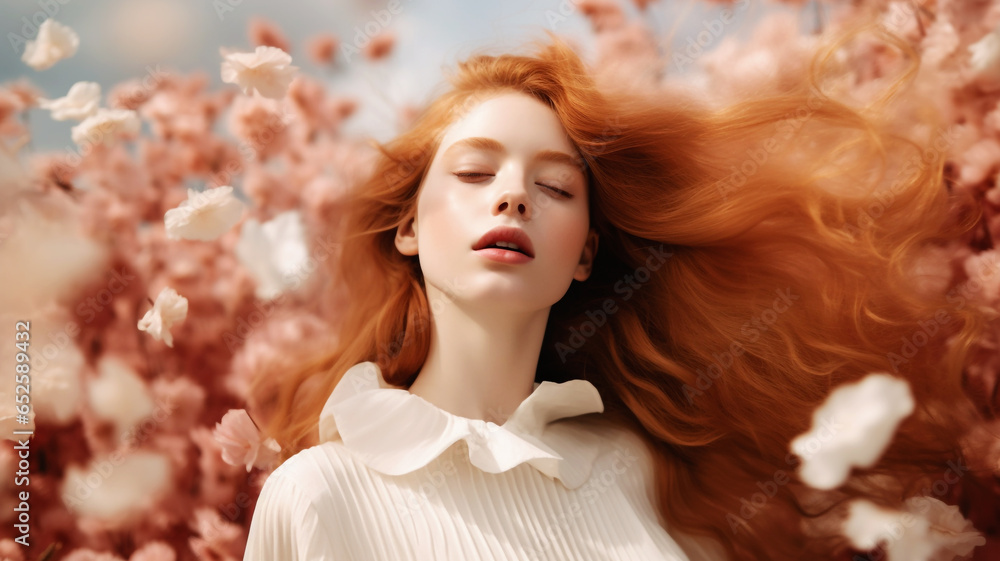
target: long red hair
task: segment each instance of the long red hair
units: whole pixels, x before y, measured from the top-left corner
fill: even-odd
[[[916,73],[916,55],[900,41],[885,36],[913,61],[881,98],[861,107],[822,92],[836,74],[833,52],[850,37],[817,51],[810,72],[797,83],[718,109],[679,94],[625,92],[599,86],[572,48],[555,39],[531,55],[474,56],[459,65],[449,88],[426,107],[408,130],[384,145],[372,176],[349,196],[338,270],[351,298],[336,347],[284,375],[275,394],[262,382],[255,399],[268,411],[267,430],[281,443],[285,458],[317,442],[318,413],[345,370],[360,361],[377,361],[389,383],[404,387],[412,383],[428,354],[430,313],[418,261],[399,253],[393,243],[396,228],[414,211],[419,188],[445,129],[479,101],[498,92],[523,92],[551,106],[581,155],[589,176],[590,214],[601,241],[590,279],[574,284],[551,311],[535,380],[589,379],[601,392],[608,418],[635,428],[654,452],[657,504],[669,527],[716,536],[734,559],[821,558],[846,548],[835,532],[804,524],[858,494],[892,505],[940,477],[948,461],[962,458],[959,439],[975,414],[961,387],[962,367],[984,321],[972,306],[959,306],[947,295],[919,291],[912,272],[920,252],[965,234],[976,221],[975,209],[957,213],[943,175],[947,139],[939,126],[918,139],[897,130],[902,119],[936,123],[928,104],[899,103],[896,94]],[[797,478],[788,442],[809,428],[812,413],[834,387],[873,372],[889,372],[907,379],[918,405],[876,467],[858,471],[836,492],[809,491]],[[765,505],[752,496],[767,489]]]

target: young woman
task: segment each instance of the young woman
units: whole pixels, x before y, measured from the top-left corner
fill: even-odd
[[[918,293],[911,271],[921,251],[970,227],[951,223],[933,127],[923,139],[904,138],[893,127],[924,108],[912,103],[897,111],[887,98],[858,109],[825,94],[823,64],[779,93],[716,109],[684,96],[599,89],[574,51],[556,40],[533,55],[476,56],[461,64],[449,89],[426,108],[410,129],[385,146],[372,178],[349,201],[340,271],[353,298],[337,348],[284,379],[271,399],[270,432],[281,442],[287,460],[269,476],[255,508],[245,559],[500,559],[820,559],[851,555],[835,523],[845,499],[859,495],[894,506],[962,455],[957,439],[972,417],[959,380],[966,352],[982,322],[970,306],[957,308],[941,296]],[[798,480],[788,442],[809,427],[812,413],[833,387],[880,370],[907,379],[919,405],[877,465],[857,472],[836,491],[811,491]],[[898,346],[944,309],[947,318],[916,354],[897,362]]]

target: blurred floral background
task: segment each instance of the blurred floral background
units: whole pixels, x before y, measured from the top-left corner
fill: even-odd
[[[257,493],[276,460],[276,444],[260,436],[254,420],[268,405],[250,401],[247,386],[258,371],[278,371],[301,356],[336,343],[340,313],[349,303],[336,285],[337,230],[343,196],[367,177],[376,152],[368,140],[386,141],[403,128],[443,84],[443,70],[480,49],[503,53],[551,31],[572,40],[602,80],[625,81],[637,88],[697,87],[706,98],[722,104],[749,90],[777,89],[804,71],[811,45],[850,14],[874,9],[876,24],[902,37],[924,56],[923,71],[939,78],[933,95],[949,121],[945,188],[973,193],[984,209],[984,221],[971,238],[930,252],[920,271],[928,291],[954,291],[972,304],[994,311],[1000,306],[1000,266],[993,239],[1000,234],[1000,29],[1000,1],[667,1],[583,0],[477,3],[417,1],[109,0],[6,1],[0,9],[0,27],[9,45],[0,50],[0,355],[2,369],[27,375],[31,382],[4,373],[0,383],[0,524],[0,559],[171,561],[241,559]],[[969,443],[987,463],[976,467],[985,500],[949,506],[912,538],[929,559],[1000,558],[997,497],[1000,452],[994,423],[975,428]],[[880,85],[900,56],[877,41],[859,41],[844,52],[851,88],[860,95]],[[969,394],[991,421],[997,413],[1000,330],[984,336],[966,381]],[[907,413],[895,410],[884,422],[892,425]],[[27,446],[13,433],[34,431]]]

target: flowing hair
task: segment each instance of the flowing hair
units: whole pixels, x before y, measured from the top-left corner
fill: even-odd
[[[411,385],[429,353],[431,315],[417,258],[400,254],[393,243],[396,230],[415,210],[419,188],[446,128],[482,100],[498,93],[523,92],[554,110],[587,168],[591,222],[602,239],[589,280],[574,283],[551,310],[535,380],[589,379],[602,393],[606,417],[635,429],[654,456],[656,505],[669,528],[715,537],[733,559],[822,558],[847,547],[837,530],[810,523],[856,495],[894,506],[940,476],[949,461],[962,461],[960,439],[976,414],[961,385],[969,350],[985,323],[979,312],[952,296],[922,289],[915,273],[922,252],[965,235],[977,221],[976,207],[948,192],[943,168],[950,137],[929,103],[900,100],[899,91],[915,78],[918,56],[900,40],[885,34],[912,62],[876,101],[855,105],[823,92],[837,74],[834,53],[850,36],[819,49],[802,81],[719,108],[673,92],[630,92],[599,86],[573,48],[552,37],[532,55],[472,55],[449,76],[451,87],[423,109],[409,129],[382,146],[373,174],[346,202],[338,280],[351,296],[336,346],[283,375],[278,385],[258,383],[255,398],[270,411],[265,429],[283,445],[283,459],[317,442],[318,412],[346,370],[361,361],[376,361],[390,385]],[[876,466],[856,471],[837,491],[810,491],[795,473],[799,459],[788,452],[791,439],[810,428],[812,414],[834,387],[876,371],[907,379],[917,404]],[[928,126],[904,133],[899,125],[917,120]]]

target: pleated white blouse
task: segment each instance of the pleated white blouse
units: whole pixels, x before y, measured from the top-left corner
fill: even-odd
[[[330,396],[319,419],[320,444],[295,454],[270,474],[261,491],[251,523],[244,561],[401,561],[598,560],[642,561],[725,560],[717,542],[667,532],[654,506],[651,457],[637,434],[600,419],[604,406],[596,387],[584,380],[536,383],[533,391],[502,425],[453,415],[405,389],[387,385],[376,363],[364,362],[349,369]]]

